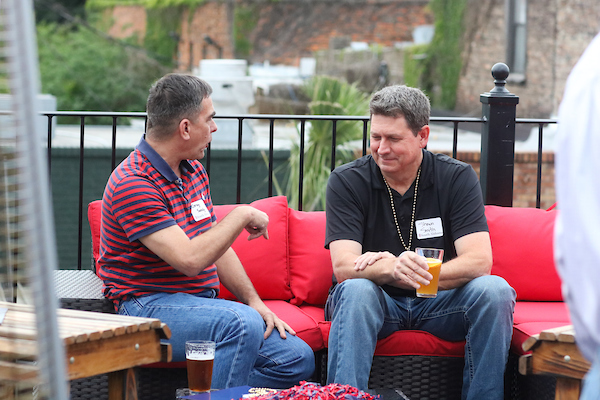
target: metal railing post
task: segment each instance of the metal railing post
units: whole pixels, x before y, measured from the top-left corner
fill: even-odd
[[[509,69],[507,65],[502,63],[497,63],[492,68],[495,86],[491,91],[480,95],[480,100],[482,104],[482,117],[485,121],[482,129],[480,175],[480,182],[485,204],[504,206],[512,206],[513,198],[514,158],[516,106],[519,101],[519,97],[509,92],[505,87],[507,78],[509,74]]]

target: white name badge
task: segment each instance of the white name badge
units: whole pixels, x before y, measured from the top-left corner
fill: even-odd
[[[203,200],[199,200],[194,202],[191,204],[191,209],[192,215],[195,221],[198,221],[203,220],[209,217],[210,217],[210,213],[207,208]]]
[[[437,218],[433,218],[416,221],[415,224],[417,232],[417,239],[423,239],[439,237],[443,236],[443,231],[442,222],[440,217],[435,217]]]

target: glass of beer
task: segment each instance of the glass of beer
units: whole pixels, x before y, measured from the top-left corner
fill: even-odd
[[[190,390],[194,392],[208,392],[211,388],[212,372],[215,353],[215,342],[202,340],[193,340],[185,342],[185,350],[187,365],[188,385]]]
[[[426,298],[433,298],[437,297],[439,277],[444,252],[442,249],[426,248],[416,248],[415,251],[419,256],[425,257],[429,267],[429,272],[433,277],[428,285],[422,285],[416,292],[417,297]]]

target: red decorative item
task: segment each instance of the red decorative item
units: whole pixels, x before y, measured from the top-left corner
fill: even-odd
[[[251,398],[254,400],[339,400],[353,400],[358,399],[371,400],[380,399],[381,395],[374,396],[349,385],[345,385],[333,383],[325,386],[310,382],[302,381],[300,385],[273,393],[263,395]]]

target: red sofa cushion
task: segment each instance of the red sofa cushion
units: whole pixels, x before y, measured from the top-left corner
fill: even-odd
[[[556,322],[562,325],[567,325],[571,324],[569,312],[566,303],[562,302],[548,302],[526,301],[520,301],[516,303],[514,313],[514,324],[517,325],[530,322]]]
[[[572,324],[566,303],[562,302],[519,301],[515,304],[513,335],[511,345],[511,350],[516,354],[521,355],[525,354],[522,348],[523,343],[531,336],[539,333],[543,330]]]
[[[408,355],[431,356],[456,357],[464,357],[464,349],[465,341],[453,342],[441,339],[427,332],[415,330],[402,330],[396,332],[385,338],[378,340],[375,351],[375,356],[403,356]],[[329,332],[331,323],[322,320],[319,324],[325,343],[328,343]]]
[[[513,335],[510,348],[512,352],[520,356],[529,353],[523,350],[523,344],[530,336],[538,334],[542,331],[547,329],[551,329],[564,326],[570,324],[565,323],[546,321],[540,322],[528,322],[513,326]]]
[[[556,211],[546,211],[534,208],[521,208],[490,206],[486,206],[486,215],[489,227],[493,254],[493,261],[492,274],[502,276],[516,291],[518,300],[551,301],[562,301],[561,282],[555,267],[553,253],[553,235]]]
[[[94,267],[99,257],[100,234],[101,220],[101,200],[96,200],[88,203],[88,211],[87,215],[91,233],[92,247],[92,252]]]
[[[261,237],[251,241],[247,241],[248,233],[244,230],[232,245],[261,299],[291,300],[292,296],[288,264],[288,247],[287,243],[288,231],[288,204],[285,195],[255,200],[250,205],[268,214],[269,218],[269,241]],[[213,207],[219,221],[238,205],[219,205]],[[235,296],[221,285],[220,298],[234,300]]]
[[[318,322],[310,313],[306,313],[300,308],[287,302],[279,300],[266,300],[265,303],[278,317],[290,325],[291,328],[295,331],[297,336],[303,340],[315,351],[321,350],[326,347]],[[278,334],[276,331],[272,334]]]
[[[294,296],[291,302],[297,305],[305,303],[320,306],[325,304],[332,281],[332,265],[329,250],[324,248],[325,236],[325,212],[306,212],[289,209],[289,261],[291,290]]]

